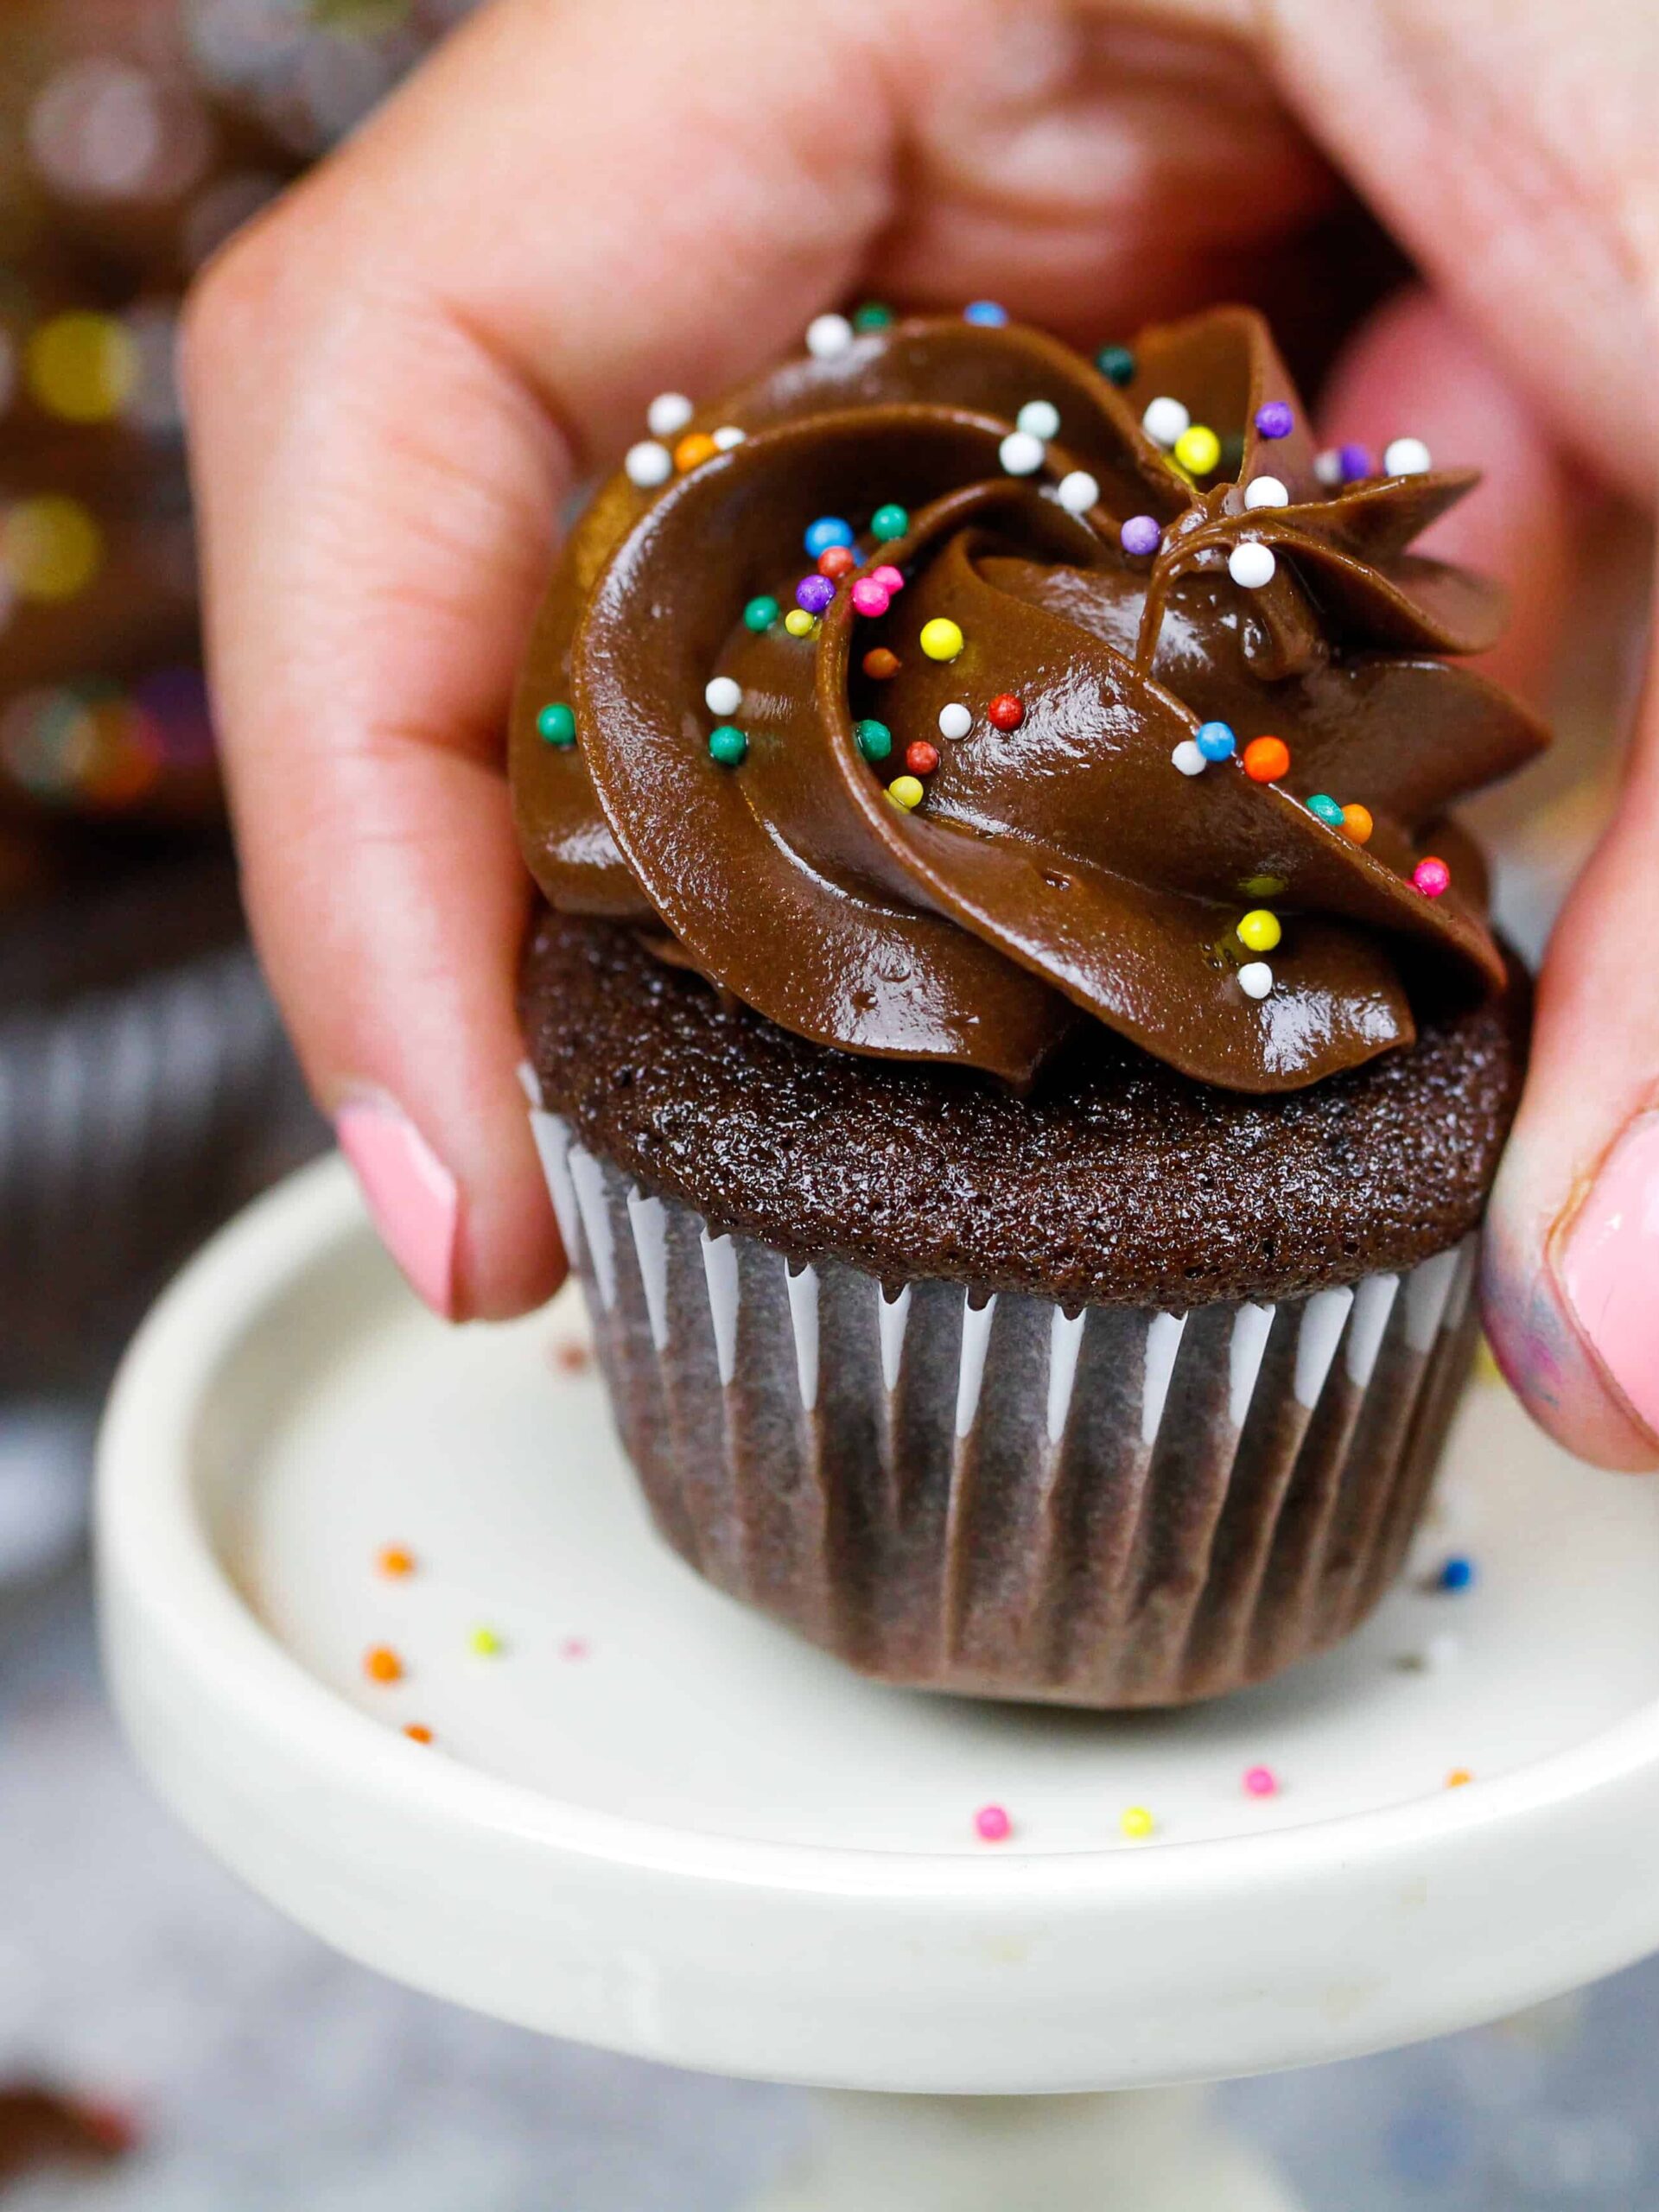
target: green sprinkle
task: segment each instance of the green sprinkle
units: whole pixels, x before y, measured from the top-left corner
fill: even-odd
[[[743,761],[748,749],[748,739],[741,729],[731,724],[721,724],[712,729],[709,740],[709,750],[713,759],[722,766],[734,766]]]
[[[887,758],[891,753],[893,743],[892,733],[887,725],[876,719],[861,719],[854,724],[854,733],[855,741],[863,757],[871,761],[878,761]]]
[[[872,530],[877,540],[886,542],[901,537],[908,531],[910,518],[906,510],[897,503],[887,503],[877,509],[872,518]]]
[[[487,1626],[481,1625],[474,1629],[468,1639],[469,1648],[475,1656],[488,1657],[499,1656],[504,1649],[503,1640],[498,1632]]]
[[[855,308],[852,320],[855,330],[864,332],[884,328],[894,321],[894,310],[884,302],[868,302]]]
[[[1096,367],[1113,385],[1121,388],[1128,385],[1133,378],[1135,368],[1135,358],[1130,350],[1120,345],[1104,346],[1096,356]]]
[[[574,746],[576,735],[575,721],[572,708],[565,702],[553,702],[543,707],[537,716],[537,727],[540,736],[549,744],[562,749]]]
[[[770,595],[763,594],[752,599],[746,606],[743,612],[743,621],[751,632],[763,632],[778,620],[780,611],[779,601]]]
[[[1306,801],[1306,810],[1317,818],[1330,826],[1341,827],[1344,818],[1343,806],[1326,794],[1315,794]]]

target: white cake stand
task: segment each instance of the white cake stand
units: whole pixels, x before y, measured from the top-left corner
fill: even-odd
[[[1208,2133],[1191,2082],[1355,2054],[1472,2024],[1618,1967],[1659,1945],[1659,1488],[1583,1471],[1540,1440],[1497,1387],[1476,1389],[1455,1439],[1429,1555],[1468,1552],[1479,1573],[1465,1595],[1431,1594],[1419,1575],[1343,1650],[1211,1710],[1122,1719],[931,1700],[872,1686],[705,1588],[652,1538],[620,1458],[571,1300],[510,1328],[449,1332],[416,1308],[369,1236],[346,1171],[331,1161],[297,1176],[219,1237],[164,1298],[135,1344],[111,1404],[101,1452],[100,1559],[109,1669],[125,1725],[156,1784],[207,1844],[280,1907],[343,1950],[412,1984],[531,2027],[683,2065],[868,2093],[832,2096],[814,2164],[766,2202],[778,2212],[817,2209],[1270,2212],[1293,2201],[1247,2154]],[[974,1812],[995,1801],[1014,1821],[1008,1842],[979,1841]],[[365,1652],[385,1645],[406,1670],[390,1686],[367,1679]],[[1156,1817],[1150,1840],[1124,1841],[1119,1815],[1138,1803]],[[1259,1764],[1283,1783],[1263,1799],[1242,1786]],[[414,1573],[381,1572],[385,1546],[407,1547]]]

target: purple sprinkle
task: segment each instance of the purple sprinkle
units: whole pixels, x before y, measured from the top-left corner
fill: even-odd
[[[1265,439],[1276,440],[1288,435],[1294,426],[1294,413],[1290,406],[1283,401],[1274,401],[1262,404],[1255,416],[1255,426],[1259,435]]]
[[[1368,478],[1376,473],[1373,458],[1367,448],[1361,444],[1350,442],[1341,445],[1337,452],[1342,480],[1345,482]]]
[[[798,605],[810,614],[822,615],[835,598],[836,588],[832,579],[820,574],[813,574],[805,577],[798,584],[795,595]]]
[[[1141,514],[1129,518],[1121,527],[1120,538],[1123,550],[1132,556],[1145,556],[1155,553],[1160,542],[1162,534],[1160,526],[1152,516]]]

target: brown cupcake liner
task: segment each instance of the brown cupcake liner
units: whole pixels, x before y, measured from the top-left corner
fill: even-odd
[[[1399,1571],[1471,1358],[1472,1238],[1401,1275],[1379,1274],[1283,1304],[1214,1303],[1182,1316],[1135,1307],[1065,1308],[1030,1295],[975,1294],[948,1281],[893,1286],[836,1259],[799,1267],[755,1239],[712,1230],[687,1206],[641,1191],[538,1106],[532,1120],[566,1245],[584,1287],[621,1435],[662,1535],[706,1579],[873,1675],[909,1687],[1105,1708],[1183,1703],[1257,1681],[1341,1638],[1366,1618]]]

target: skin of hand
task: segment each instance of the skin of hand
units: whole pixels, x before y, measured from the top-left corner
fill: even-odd
[[[214,677],[252,926],[313,1085],[335,1121],[392,1250],[429,1302],[456,1319],[510,1315],[550,1294],[563,1267],[519,1091],[513,974],[531,895],[507,817],[501,731],[515,665],[573,488],[633,439],[657,391],[711,394],[785,351],[822,308],[856,294],[947,308],[981,296],[1091,346],[1154,315],[1260,292],[1344,190],[1357,190],[1415,261],[1424,283],[1354,329],[1332,379],[1323,429],[1379,443],[1402,430],[1490,472],[1482,494],[1439,526],[1437,548],[1503,575],[1516,607],[1500,675],[1535,683],[1576,540],[1569,468],[1651,505],[1659,405],[1649,349],[1659,274],[1659,16],[1629,0],[1146,0],[1140,7],[963,0],[799,13],[769,0],[493,0],[335,156],[231,244],[198,287],[182,349]],[[1494,1202],[1484,1289],[1494,1346],[1533,1413],[1573,1449],[1617,1467],[1659,1464],[1659,695],[1643,707],[1622,808],[1562,915],[1541,987],[1533,1071]]]

